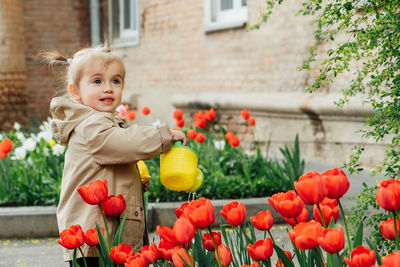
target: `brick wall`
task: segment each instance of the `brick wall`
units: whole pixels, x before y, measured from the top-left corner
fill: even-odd
[[[25,50],[23,37],[24,29],[22,13],[23,8],[22,1],[18,0],[2,0],[0,3],[0,129],[9,130],[15,121],[26,122],[26,84],[24,50]]]
[[[45,119],[49,116],[49,104],[56,91],[65,89],[64,68],[60,67],[56,67],[51,70],[41,64],[37,57],[38,54],[43,51],[54,49],[68,56],[70,56],[79,49],[90,45],[90,27],[89,0],[24,0],[24,16],[26,51],[26,63],[27,85],[28,104],[29,120],[33,122]]]

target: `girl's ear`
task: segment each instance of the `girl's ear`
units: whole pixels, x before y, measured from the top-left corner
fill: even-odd
[[[75,85],[72,84],[68,84],[68,91],[71,96],[77,101],[80,102],[81,98],[79,94],[79,92]]]

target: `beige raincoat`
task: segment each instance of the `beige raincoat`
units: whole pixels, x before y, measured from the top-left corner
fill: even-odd
[[[52,126],[55,137],[60,144],[68,146],[65,156],[65,162],[62,181],[60,201],[57,210],[57,217],[59,232],[79,223],[84,231],[95,227],[96,222],[104,227],[103,220],[98,206],[85,203],[80,196],[76,189],[82,185],[86,185],[98,179],[107,179],[108,183],[109,195],[115,195],[122,194],[126,201],[127,207],[121,218],[127,213],[127,219],[122,237],[122,243],[131,245],[136,254],[148,241],[144,209],[142,186],[139,173],[136,165],[136,161],[149,159],[160,153],[168,151],[173,142],[169,129],[165,124],[156,127],[135,125],[128,127],[124,121],[107,112],[100,112],[73,100],[70,95],[55,98],[51,101],[50,110],[53,117]],[[84,245],[83,250],[86,257],[97,256],[96,247],[91,248]],[[115,218],[108,218],[109,231],[115,233]],[[72,250],[64,249],[64,260],[72,260]]]

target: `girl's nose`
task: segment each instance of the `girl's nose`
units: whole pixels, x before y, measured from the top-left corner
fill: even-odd
[[[109,84],[108,84],[104,86],[103,91],[104,92],[112,92],[113,90],[112,86]]]

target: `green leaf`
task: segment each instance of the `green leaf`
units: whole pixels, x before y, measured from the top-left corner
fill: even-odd
[[[353,242],[353,248],[358,247],[356,246],[362,245],[363,233],[363,224],[364,223],[360,222],[357,230],[356,235]]]
[[[273,246],[278,255],[278,256],[282,261],[285,267],[294,267],[294,266],[293,262],[289,259],[282,249],[274,244]]]
[[[104,239],[104,237],[101,231],[100,225],[97,223],[96,222],[96,227],[98,235],[101,254],[102,255],[107,266],[113,266],[113,262],[110,257],[109,254],[110,248],[108,248]]]
[[[113,244],[113,246],[118,246],[120,244],[121,240],[122,234],[124,227],[127,216],[127,213],[126,213],[116,232]]]

